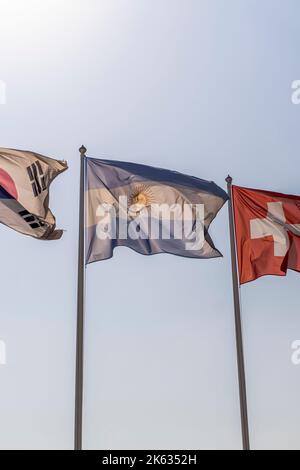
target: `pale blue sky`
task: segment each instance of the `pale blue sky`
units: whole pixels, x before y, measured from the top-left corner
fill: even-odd
[[[300,107],[291,103],[291,83],[299,78],[300,6],[298,0],[47,0],[0,0],[1,29],[0,54],[0,77],[7,85],[7,105],[0,105],[1,146],[32,150],[69,161],[70,170],[54,182],[50,205],[57,217],[58,226],[67,229],[63,240],[56,242],[38,242],[0,226],[2,266],[1,273],[0,339],[6,342],[8,364],[0,367],[0,448],[73,448],[74,377],[79,146],[85,143],[90,156],[134,161],[174,169],[213,181],[225,188],[224,178],[230,171],[236,184],[299,194],[299,131]],[[226,206],[212,226],[212,234],[225,259],[216,260],[192,260],[169,256],[144,257],[125,249],[116,250],[114,259],[87,267],[87,292],[84,448],[225,449],[241,447],[227,213]],[[252,448],[300,448],[299,423],[300,366],[291,365],[291,342],[300,338],[299,275],[291,272],[286,279],[267,277],[242,288],[242,305]]]

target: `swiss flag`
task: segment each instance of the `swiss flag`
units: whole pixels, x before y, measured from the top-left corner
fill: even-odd
[[[264,275],[286,276],[288,268],[300,272],[300,196],[294,196],[254,189],[232,186],[233,203],[240,282],[242,284],[252,281]]]

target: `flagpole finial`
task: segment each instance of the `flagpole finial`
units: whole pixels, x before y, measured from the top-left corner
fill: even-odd
[[[225,180],[228,184],[232,184],[233,179],[229,174]]]
[[[87,150],[85,146],[83,144],[80,149],[79,150],[79,151],[82,157],[83,156],[86,154]]]

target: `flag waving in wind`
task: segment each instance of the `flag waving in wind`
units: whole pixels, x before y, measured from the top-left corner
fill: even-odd
[[[68,168],[66,162],[55,160],[32,152],[15,150],[0,148],[0,223],[8,226],[21,233],[40,239],[45,239],[49,240],[58,239],[62,236],[62,230],[56,230],[55,219],[49,207],[49,188],[51,183],[57,176]]]
[[[269,275],[285,276],[288,269],[300,272],[300,196],[295,196],[266,191],[232,186],[235,221],[235,225],[238,259],[240,280],[241,284],[254,280],[262,276]]]
[[[226,193],[214,183],[171,171],[138,164],[87,158],[86,216],[86,264],[112,257],[114,248],[118,246],[126,246],[141,254],[147,255],[166,253],[193,258],[214,258],[222,256],[215,247],[208,233],[209,226],[228,198]]]

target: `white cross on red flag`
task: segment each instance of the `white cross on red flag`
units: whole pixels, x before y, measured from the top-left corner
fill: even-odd
[[[294,196],[254,189],[233,186],[232,190],[238,262],[240,282],[242,284],[252,281],[262,276],[269,275],[285,276],[288,269],[300,272],[300,196]]]

